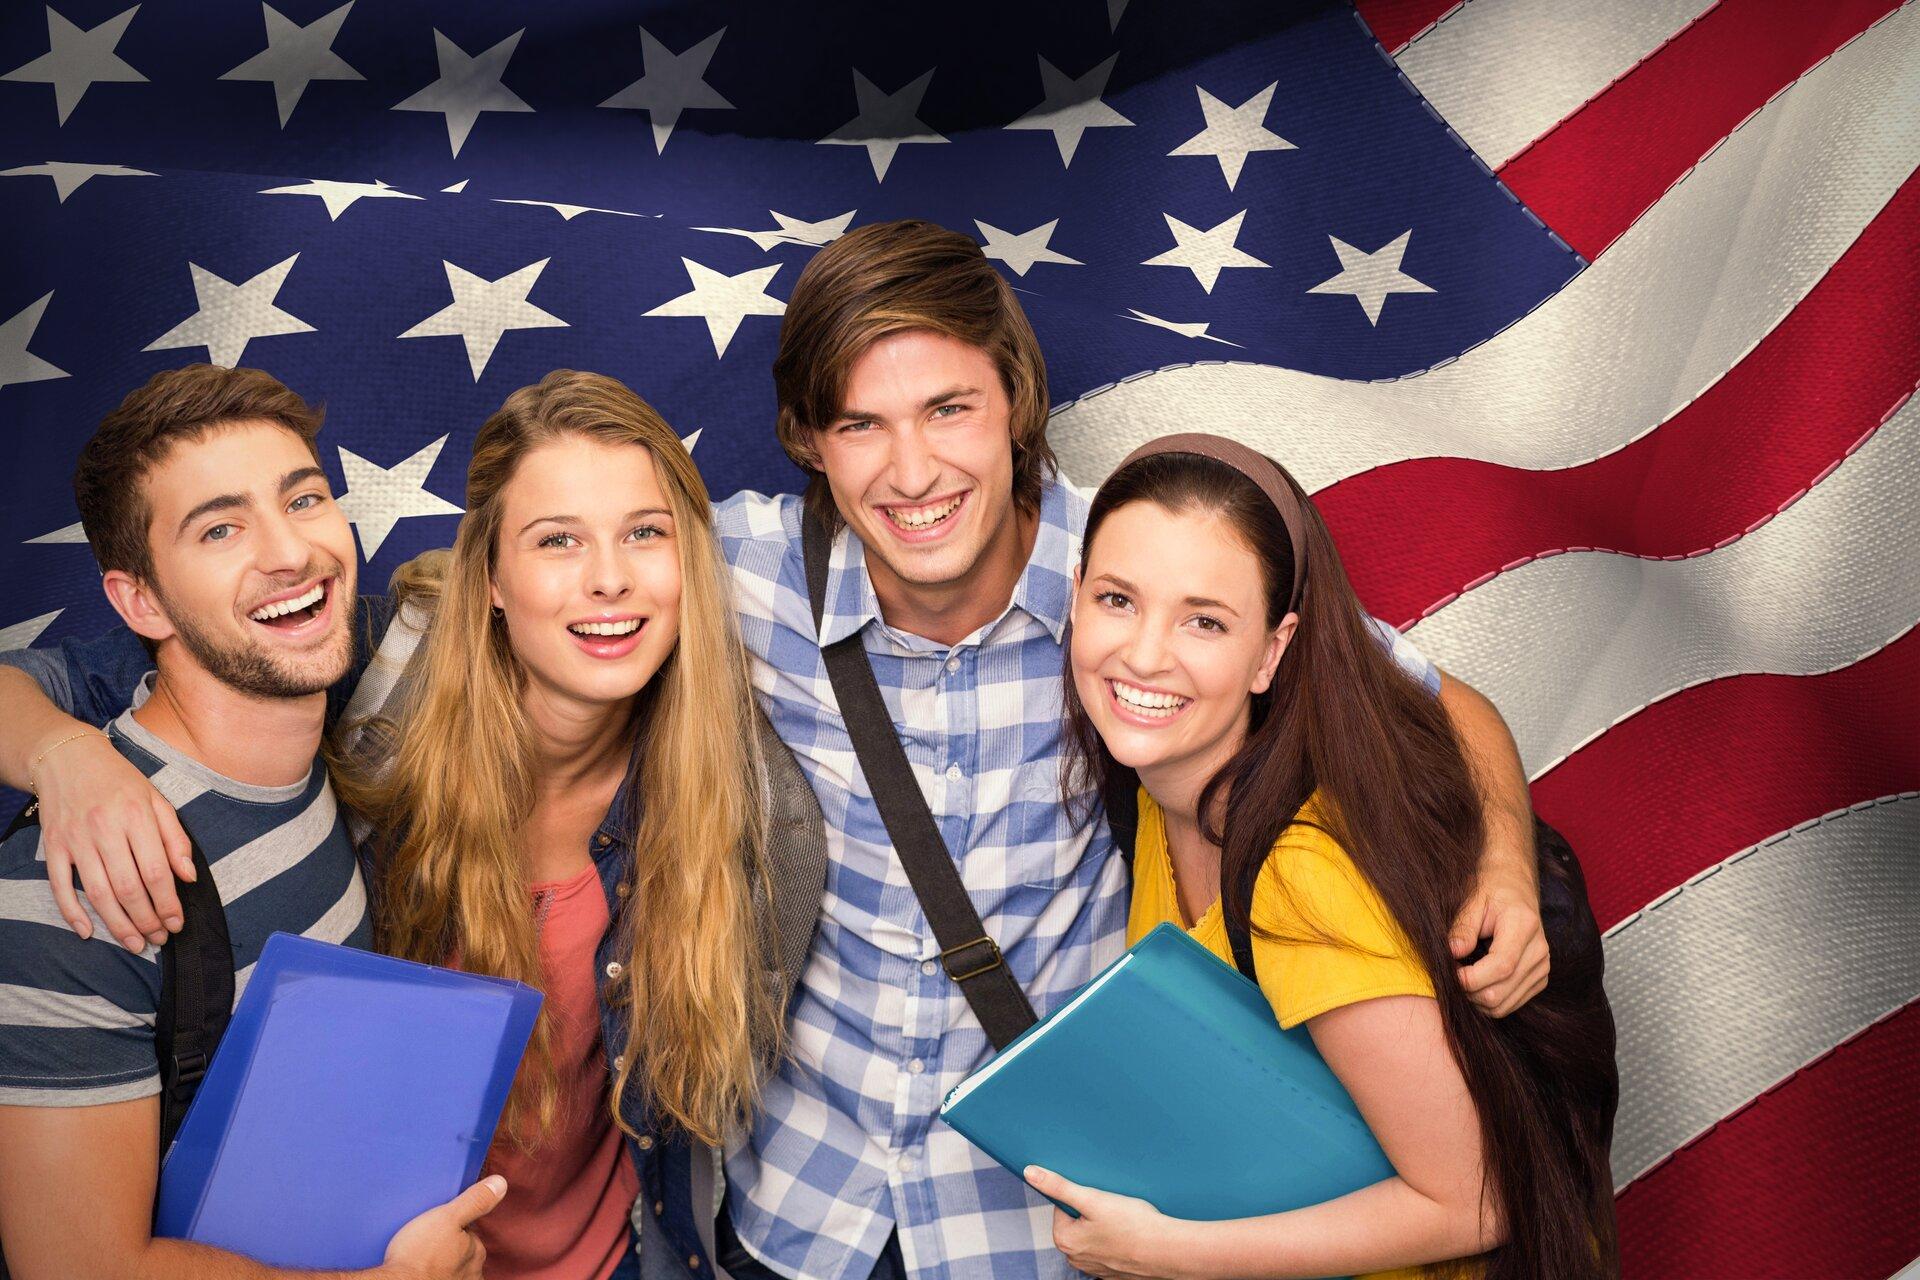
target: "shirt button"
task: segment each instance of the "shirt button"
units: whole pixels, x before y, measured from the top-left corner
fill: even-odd
[[[952,781],[959,781],[962,777],[962,772],[960,768],[957,764],[950,764],[946,771],[946,777]]]
[[[945,664],[945,670],[949,673],[957,672],[961,663],[957,657],[950,657]]]
[[[637,1144],[641,1150],[646,1151],[650,1150],[655,1146],[655,1141],[651,1135],[642,1135],[637,1140]]]
[[[656,1216],[662,1215],[664,1211],[664,1202],[656,1200],[653,1204],[653,1211]]]
[[[915,1058],[908,1061],[907,1068],[910,1074],[918,1075],[924,1072],[925,1066],[924,1061],[919,1058]]]
[[[616,1055],[613,1061],[613,1066],[616,1071],[624,1070],[624,1055]]]
[[[920,967],[921,973],[926,976],[933,976],[938,972],[938,967],[935,961],[931,960],[927,960],[922,963]]]
[[[605,967],[604,971],[607,977],[611,979],[617,979],[621,974],[623,967],[621,963],[617,961],[610,961]]]
[[[912,1155],[909,1154],[900,1156],[897,1163],[898,1167],[901,1172],[911,1172],[917,1167],[917,1161]]]
[[[612,843],[611,836],[602,832],[596,836],[595,841],[596,845],[601,848],[606,848]]]
[[[690,1255],[688,1261],[689,1268],[696,1270],[700,1267],[701,1261],[699,1255]]]
[[[618,898],[625,899],[631,894],[631,885],[624,880],[615,886],[615,893]]]

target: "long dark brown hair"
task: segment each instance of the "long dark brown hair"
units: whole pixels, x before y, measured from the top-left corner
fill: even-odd
[[[1281,470],[1302,505],[1306,552],[1297,628],[1268,691],[1254,697],[1246,740],[1203,789],[1198,807],[1203,835],[1222,850],[1222,908],[1232,928],[1250,934],[1253,887],[1278,838],[1316,792],[1322,823],[1382,899],[1432,980],[1446,1035],[1479,1114],[1485,1175],[1482,1194],[1504,1221],[1507,1242],[1484,1256],[1486,1280],[1598,1277],[1617,1273],[1617,1245],[1607,1144],[1616,1089],[1611,1047],[1549,988],[1504,1020],[1482,1016],[1459,986],[1448,930],[1474,884],[1483,830],[1474,776],[1438,699],[1401,671],[1370,628],[1324,523],[1303,489]],[[1145,500],[1173,512],[1204,510],[1228,521],[1261,565],[1270,628],[1279,626],[1293,586],[1293,547],[1275,506],[1249,478],[1226,464],[1189,453],[1143,457],[1109,477],[1092,502],[1082,549],[1082,573],[1100,524],[1116,509]],[[1069,667],[1065,687],[1068,795],[1106,794],[1116,768],[1078,697]]]

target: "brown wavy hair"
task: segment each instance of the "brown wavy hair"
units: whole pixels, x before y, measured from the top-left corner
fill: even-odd
[[[1481,810],[1469,763],[1438,700],[1401,670],[1371,631],[1322,518],[1304,490],[1282,469],[1302,508],[1306,566],[1296,631],[1267,692],[1253,697],[1246,740],[1203,789],[1198,807],[1204,836],[1221,850],[1222,907],[1235,929],[1251,934],[1254,884],[1282,833],[1317,792],[1323,825],[1382,899],[1432,981],[1450,1047],[1477,1108],[1484,1160],[1483,1200],[1505,1226],[1506,1242],[1484,1255],[1484,1280],[1585,1280],[1617,1273],[1617,1244],[1608,1145],[1617,1090],[1611,1036],[1603,1040],[1554,985],[1503,1020],[1482,1016],[1460,987],[1447,935],[1475,880],[1482,836]],[[1269,629],[1281,623],[1292,588],[1294,550],[1278,511],[1251,479],[1226,464],[1191,453],[1146,456],[1110,476],[1091,504],[1082,551],[1081,571],[1102,522],[1119,507],[1149,501],[1171,512],[1206,511],[1226,520],[1261,565]],[[1106,794],[1116,769],[1076,692],[1069,668],[1065,689],[1068,794]],[[1304,941],[1341,945],[1323,934]]]
[[[849,369],[876,340],[906,330],[930,330],[981,348],[994,361],[1010,403],[1015,503],[1025,511],[1038,510],[1042,488],[1056,464],[1044,432],[1050,405],[1045,364],[1038,341],[1012,289],[970,237],[923,220],[904,220],[861,226],[821,249],[802,272],[786,306],[773,370],[777,404],[776,435],[789,457],[810,475],[805,499],[809,510],[836,526],[839,519],[818,463],[813,437],[842,409]]]
[[[520,701],[527,677],[490,605],[489,589],[508,483],[531,450],[570,436],[649,450],[675,522],[682,577],[679,642],[635,702],[630,794],[641,798],[637,823],[627,814],[632,855],[618,926],[625,963],[610,996],[626,1010],[627,1048],[611,1089],[615,1119],[625,1090],[639,1084],[655,1114],[711,1144],[749,1111],[780,1035],[782,1015],[763,976],[772,963],[762,777],[747,672],[703,481],[676,434],[647,403],[614,378],[561,369],[511,395],[478,432],[468,473],[465,513],[452,551],[412,561],[394,580],[398,606],[431,610],[423,669],[401,718],[372,725],[383,748],[340,763],[340,796],[386,836],[378,906],[380,943],[390,954],[541,985],[540,955],[526,867],[516,836],[534,806],[533,734]],[[507,1107],[511,1132],[525,1143],[554,1119],[558,1092],[548,1014],[543,1011]]]

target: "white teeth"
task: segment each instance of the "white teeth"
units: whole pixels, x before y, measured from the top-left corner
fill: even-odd
[[[908,529],[920,529],[936,524],[950,515],[958,508],[964,498],[962,494],[943,504],[915,509],[885,508],[887,515],[895,524]]]
[[[643,620],[637,618],[614,622],[602,622],[571,624],[568,628],[576,634],[583,635],[614,637],[628,635],[639,629]]]
[[[1130,710],[1150,718],[1168,718],[1175,714],[1192,699],[1171,694],[1148,691],[1117,681],[1108,682],[1118,700]]]
[[[315,584],[310,590],[302,595],[264,606],[248,615],[251,619],[262,622],[309,607],[321,600],[324,594],[323,585]]]

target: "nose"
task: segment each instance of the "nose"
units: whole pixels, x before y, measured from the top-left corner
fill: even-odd
[[[893,433],[890,462],[893,487],[904,498],[915,499],[927,496],[938,480],[942,468],[928,446],[924,434],[917,426],[910,426]]]
[[[585,589],[595,600],[610,603],[624,599],[633,590],[633,578],[630,565],[618,546],[597,542],[587,562]]]
[[[258,571],[266,575],[296,575],[304,572],[314,560],[312,544],[295,522],[283,513],[268,516],[259,523],[259,534],[255,541]]]
[[[1132,621],[1130,631],[1120,655],[1131,672],[1144,681],[1162,674],[1168,669],[1170,649],[1165,628],[1152,618],[1144,616]]]

